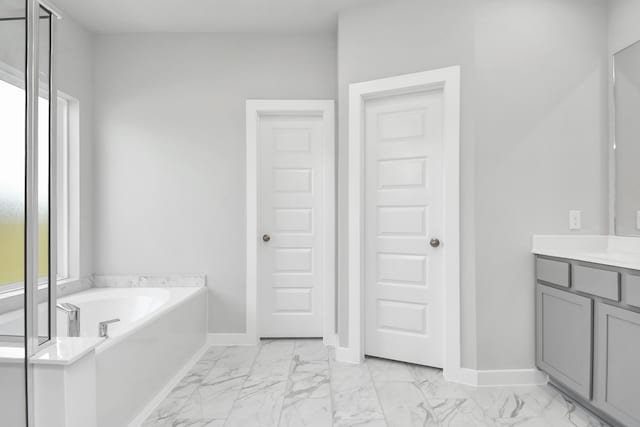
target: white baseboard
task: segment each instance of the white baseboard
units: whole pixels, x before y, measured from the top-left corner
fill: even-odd
[[[335,353],[336,361],[340,362],[345,363],[357,364],[362,363],[362,359],[356,350],[350,347],[345,347],[335,346]]]
[[[238,346],[248,346],[257,345],[258,341],[256,337],[250,335],[245,333],[209,333],[207,339],[208,345],[225,346],[237,345]]]
[[[443,371],[444,377],[447,381],[467,385],[477,387],[478,379],[477,371],[472,369],[462,368],[452,368],[446,369],[446,367]]]
[[[502,386],[519,386],[542,385],[548,383],[548,378],[546,374],[536,369],[513,369],[509,370],[478,370],[478,381],[477,386],[481,387]]]
[[[520,369],[498,370],[476,370],[465,368],[444,371],[445,380],[477,387],[508,387],[525,386],[542,385],[548,383],[548,378],[546,374],[536,369]]]
[[[209,344],[204,344],[201,349],[196,352],[189,360],[156,395],[140,412],[129,424],[128,427],[140,427],[157,406],[168,396],[171,391],[184,377],[189,371],[202,357],[209,347]]]

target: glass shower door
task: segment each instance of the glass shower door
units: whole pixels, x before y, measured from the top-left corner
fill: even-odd
[[[7,302],[11,295],[24,295],[25,285],[25,224],[26,110],[26,0],[0,0],[0,294]],[[0,313],[0,343],[3,358],[0,364],[0,415],[3,425],[25,426],[27,422],[26,381],[26,360],[24,298],[11,298],[13,304],[3,304]]]
[[[56,169],[55,130],[57,98],[52,76],[52,14],[35,0],[0,0],[0,426],[20,427],[34,425],[33,394],[33,370],[28,362],[29,358],[50,342],[55,335],[55,295],[55,250],[55,225]]]

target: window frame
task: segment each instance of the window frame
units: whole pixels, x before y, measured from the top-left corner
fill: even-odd
[[[56,205],[57,213],[56,217],[57,241],[56,285],[60,285],[64,281],[72,279],[70,264],[70,233],[71,229],[70,218],[70,184],[69,180],[71,163],[69,155],[71,142],[71,115],[72,105],[76,105],[78,101],[58,90],[56,100],[58,109],[56,118],[57,130],[57,180]],[[25,81],[20,77],[23,73],[0,60],[0,81],[17,87],[23,90],[25,89]],[[0,284],[0,297],[7,295],[22,294],[24,290],[24,282],[13,282],[15,283]],[[48,285],[48,276],[38,277],[38,290],[45,289]],[[46,98],[48,94],[48,85],[40,83],[39,98]]]

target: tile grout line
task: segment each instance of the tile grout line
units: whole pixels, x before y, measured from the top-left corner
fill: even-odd
[[[373,375],[369,366],[366,362],[366,357],[365,360],[362,362],[365,366],[369,375],[370,381],[373,387],[374,392],[379,405],[386,425],[389,426],[390,424],[388,418],[378,391],[377,385],[374,379]]]
[[[186,396],[181,404],[177,408],[174,415],[170,419],[172,423],[174,422],[182,410],[187,404],[190,400],[200,388],[204,380],[213,368],[213,366],[217,364],[219,359],[216,359],[211,366],[197,383],[197,385],[191,393]],[[213,346],[209,346],[203,354],[201,358],[196,362],[192,368],[196,366]],[[190,374],[188,373],[181,379],[179,383]],[[159,406],[163,403],[161,402],[158,406]]]
[[[259,355],[262,350],[262,345],[259,341],[258,350],[255,355],[252,361],[247,374],[242,384],[226,417],[223,424],[223,427],[227,425],[228,420],[231,414],[236,407],[236,404],[242,391],[252,372],[257,359]]]
[[[414,372],[410,370],[411,374],[415,381],[412,381],[418,390],[420,394],[423,398],[423,402],[427,407],[429,412],[427,415],[429,418],[435,414],[435,409],[429,400],[429,398],[423,389],[421,385],[424,381],[430,383],[433,378],[438,375],[442,374],[442,372],[429,376],[428,378],[421,382],[419,381]],[[439,420],[433,420],[439,423]]]
[[[294,340],[292,352],[290,356],[289,367],[287,375],[287,379],[285,383],[285,388],[282,399],[282,403],[279,411],[277,423],[276,425],[279,427],[281,422],[282,413],[284,408],[284,404],[286,397],[289,384],[291,380],[291,370],[293,363],[296,347],[297,349],[298,340]]]

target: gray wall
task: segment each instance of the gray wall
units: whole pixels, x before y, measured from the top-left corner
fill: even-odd
[[[616,52],[639,40],[640,40],[640,25],[638,24],[640,17],[640,2],[637,0],[608,0],[609,6],[608,16],[609,18],[609,49],[611,53]]]
[[[249,98],[298,98],[334,99],[336,91],[336,42],[333,36],[315,35],[134,34],[97,36],[95,48],[96,113],[94,268],[96,274],[137,274],[206,273],[210,292],[209,332],[243,332],[245,328],[245,100]]]
[[[482,0],[477,6],[476,43],[476,214],[476,265],[478,368],[485,369],[527,368],[534,366],[534,321],[533,258],[529,253],[532,234],[568,234],[568,210],[582,210],[582,233],[606,233],[607,229],[607,56],[606,0]]]
[[[432,1],[407,0],[377,3],[342,13],[339,24],[340,189],[346,188],[347,100],[348,83],[458,64],[462,66],[461,216],[462,246],[462,332],[463,366],[480,369],[530,368],[534,366],[534,318],[533,259],[529,252],[533,233],[568,233],[568,209],[580,209],[583,213],[583,233],[601,233],[606,231],[607,46],[606,2],[602,0],[440,0]],[[341,339],[346,336],[346,240],[340,240],[340,280],[339,284]],[[340,195],[340,219],[346,220],[344,191]]]

